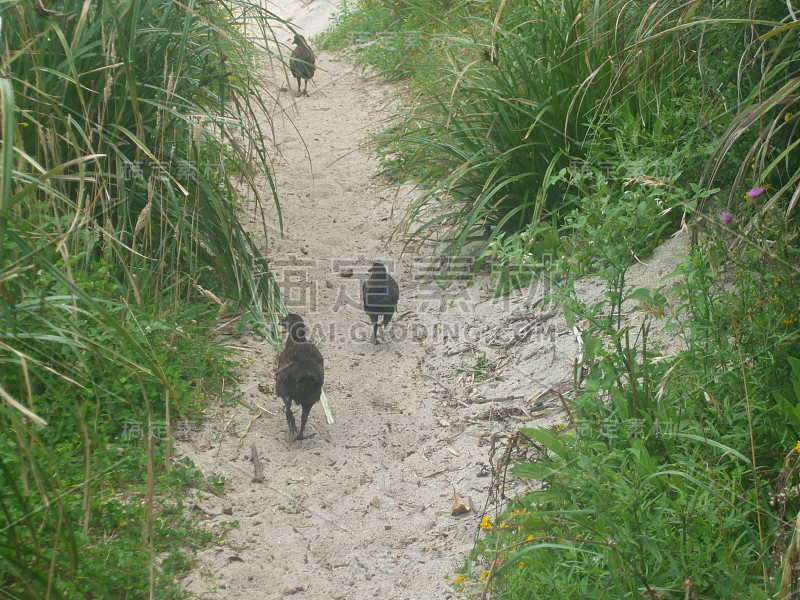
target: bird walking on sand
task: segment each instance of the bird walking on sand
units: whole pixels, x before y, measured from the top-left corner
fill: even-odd
[[[307,419],[312,406],[319,401],[324,380],[324,359],[314,344],[306,339],[306,331],[304,321],[299,315],[291,313],[281,319],[280,324],[286,328],[288,335],[284,348],[279,356],[276,374],[276,394],[285,402],[285,413],[289,431],[289,441],[302,440]],[[297,431],[294,417],[291,410],[292,400],[302,408],[300,431]]]
[[[303,95],[308,96],[307,89],[308,81],[314,76],[315,70],[315,55],[302,35],[296,34],[294,37],[294,43],[296,46],[292,51],[289,63],[290,70],[293,76],[297,79],[298,85],[298,91],[297,95]],[[301,94],[300,87],[301,79],[305,80],[305,84],[304,89]]]
[[[382,314],[384,330],[396,310],[399,297],[399,288],[397,283],[388,273],[385,266],[379,262],[375,262],[369,270],[370,276],[362,285],[362,294],[364,309],[373,324],[372,344],[378,344],[377,334],[379,318]]]

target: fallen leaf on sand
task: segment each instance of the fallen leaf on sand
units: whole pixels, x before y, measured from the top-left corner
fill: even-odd
[[[451,515],[455,516],[460,515],[466,513],[470,511],[470,505],[469,501],[459,496],[454,488],[453,493],[454,503],[452,508]]]
[[[285,589],[280,593],[285,596],[297,594],[297,593],[307,591],[308,585],[305,586],[297,586],[290,588]]]

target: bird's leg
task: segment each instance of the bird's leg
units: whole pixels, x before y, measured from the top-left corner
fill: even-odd
[[[308,80],[305,80],[304,87],[303,95],[307,97],[308,96],[307,89]]]
[[[304,430],[311,408],[311,404],[307,405],[302,405],[301,424],[300,430],[295,439],[300,440],[304,439]],[[314,434],[310,434],[310,435],[306,437],[310,437]]]
[[[377,333],[379,325],[376,318],[376,320],[373,324],[373,332],[372,343],[376,345],[380,343],[377,338]]]
[[[301,78],[299,77],[297,77],[298,89],[297,96],[301,95]]]
[[[294,440],[296,436],[296,426],[294,417],[291,410],[291,398],[284,398],[285,406],[285,413],[287,422],[289,429],[289,439]]]

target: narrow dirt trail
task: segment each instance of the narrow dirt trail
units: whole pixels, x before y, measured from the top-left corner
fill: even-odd
[[[212,529],[239,522],[226,533],[225,542],[199,555],[200,565],[182,584],[200,598],[267,598],[433,600],[453,597],[452,576],[463,563],[479,530],[480,514],[450,515],[454,489],[482,510],[488,494],[491,437],[503,440],[523,425],[549,425],[564,421],[556,391],[568,392],[576,346],[558,311],[539,304],[536,289],[495,303],[488,284],[455,285],[443,290],[420,273],[426,258],[401,257],[402,240],[387,241],[414,190],[384,189],[367,135],[387,121],[397,89],[362,73],[349,59],[318,52],[317,71],[307,97],[293,101],[290,91],[277,94],[282,108],[273,115],[278,154],[273,165],[283,210],[285,236],[274,234],[263,242],[291,311],[300,313],[314,330],[312,337],[325,357],[326,391],[336,423],[329,426],[319,405],[312,410],[307,430],[315,436],[288,444],[281,401],[274,396],[275,350],[258,337],[232,339],[249,360],[240,389],[243,401],[264,411],[221,406],[210,420],[215,426],[178,447],[207,475],[227,478],[223,497],[201,492],[198,504]],[[376,347],[368,343],[370,326],[360,304],[360,286],[373,259],[383,260],[402,288],[397,318],[387,332],[393,339]],[[332,5],[323,1],[285,0],[272,9],[296,22],[309,39],[325,27]],[[250,445],[256,446],[266,481],[254,484]],[[253,233],[260,231],[260,219],[250,214]],[[666,259],[653,276],[667,272],[670,262]],[[598,286],[588,286],[587,295],[602,294]],[[268,73],[277,82],[283,82],[283,73]]]
[[[227,536],[229,543],[202,554],[200,568],[185,581],[185,587],[203,598],[278,598],[293,594],[307,598],[403,598],[430,599],[451,597],[452,576],[472,544],[477,516],[450,517],[453,485],[479,502],[481,460],[486,461],[477,439],[459,440],[458,431],[440,424],[440,397],[443,390],[420,374],[428,354],[420,339],[426,330],[418,318],[409,264],[398,262],[399,244],[386,245],[402,207],[393,190],[383,190],[375,175],[378,165],[368,143],[368,131],[386,119],[394,90],[376,78],[363,77],[350,61],[318,52],[317,69],[308,98],[297,98],[295,111],[289,91],[278,96],[288,116],[276,111],[273,124],[279,153],[274,166],[283,212],[285,236],[269,239],[267,251],[291,311],[300,313],[315,330],[314,338],[325,359],[326,391],[336,423],[329,426],[319,405],[312,410],[308,428],[315,436],[289,445],[284,437],[287,429],[280,402],[274,395],[275,350],[262,339],[240,340],[251,362],[241,387],[243,399],[268,409],[241,438],[254,413],[242,407],[224,410],[215,420],[226,425],[222,437],[195,440],[184,452],[208,475],[224,476],[228,481],[223,499],[210,496],[204,506],[216,521],[239,521]],[[382,259],[402,286],[399,316],[390,330],[396,340],[376,346],[368,344],[369,323],[360,305],[360,285],[372,260]],[[251,483],[250,444],[255,443],[267,481],[261,484]],[[219,514],[227,506],[233,515]]]

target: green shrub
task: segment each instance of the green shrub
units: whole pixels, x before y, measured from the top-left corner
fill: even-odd
[[[626,262],[612,263],[601,271],[608,282],[607,300],[590,306],[580,302],[567,286],[561,295],[568,324],[586,319],[583,352],[588,367],[584,388],[577,388],[571,406],[575,418],[557,431],[522,429],[535,460],[520,462],[511,469],[515,475],[541,482],[541,490],[518,497],[497,519],[477,545],[465,573],[478,581],[477,568],[490,573],[495,598],[532,598],[546,593],[585,598],[669,597],[683,594],[685,586],[696,588],[700,598],[772,598],[781,591],[782,560],[800,505],[795,489],[800,461],[797,412],[800,335],[796,289],[799,284],[797,228],[776,209],[744,245],[735,244],[739,225],[735,221],[707,223],[706,236],[674,273],[674,286],[668,297],[658,291],[625,289]],[[652,343],[654,326],[677,337],[681,351],[666,354]]]

